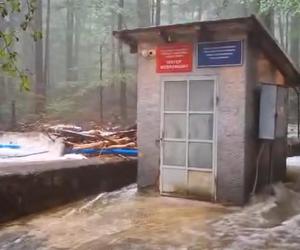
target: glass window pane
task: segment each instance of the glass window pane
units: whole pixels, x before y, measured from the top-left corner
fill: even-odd
[[[213,111],[214,103],[214,81],[212,80],[191,80],[190,83],[190,103],[189,107],[190,111]]]
[[[198,114],[191,114],[189,118],[189,137],[190,139],[207,140],[212,140],[213,138],[213,115],[211,114],[204,114],[206,115]]]
[[[185,167],[186,163],[186,144],[183,142],[164,142],[163,153],[164,157],[163,162],[164,165],[175,166],[180,166]]]
[[[184,114],[165,114],[164,125],[165,127],[164,132],[165,132],[164,136],[165,138],[174,139],[182,139],[186,138],[186,115]]]
[[[210,199],[212,194],[212,185],[213,179],[212,172],[197,171],[193,171],[192,170],[188,171],[188,186],[189,194],[193,195],[197,195],[197,196],[202,198],[203,199]]]
[[[212,144],[210,143],[189,143],[189,160],[188,158],[189,163],[188,167],[196,168],[200,168],[211,169],[212,167]]]
[[[185,169],[170,169],[164,168],[162,171],[162,186],[163,192],[171,192],[182,193],[186,193],[187,187],[186,181],[187,179],[187,174]]]
[[[185,81],[166,81],[165,83],[164,96],[164,107],[165,111],[186,111],[187,101],[187,82]]]

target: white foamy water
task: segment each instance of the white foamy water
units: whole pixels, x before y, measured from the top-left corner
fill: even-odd
[[[20,148],[13,149],[9,148],[0,148],[0,162],[14,162],[35,161],[39,161],[56,160],[60,159],[63,153],[64,147],[63,142],[61,138],[51,138],[45,134],[37,132],[24,133],[6,132],[0,135],[0,144],[14,144],[19,146]]]
[[[274,185],[267,193],[263,193],[252,198],[249,204],[243,208],[225,207],[218,204],[166,197],[162,197],[154,193],[138,194],[135,184],[114,192],[100,194],[46,213],[40,214],[5,225],[0,231],[0,250],[47,249],[75,249],[79,250],[92,249],[181,249],[202,249],[254,250],[259,249],[300,250],[300,192],[299,177],[300,168],[293,166],[289,171],[293,176],[294,183],[278,184]]]
[[[226,215],[220,219],[211,223],[209,232],[205,235],[206,239],[212,241],[212,249],[244,250],[261,249],[300,249],[300,195],[282,184],[278,184],[274,186],[275,195],[259,197],[249,205],[237,212]]]

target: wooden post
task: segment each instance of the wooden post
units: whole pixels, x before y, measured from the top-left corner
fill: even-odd
[[[102,43],[100,43],[99,50],[99,58],[100,56],[99,65],[99,78],[100,82],[99,91],[99,97],[100,119],[101,123],[103,123],[103,48],[104,44]]]
[[[10,129],[13,130],[16,128],[16,107],[15,103],[16,104],[15,100],[12,100],[11,105],[11,120]]]

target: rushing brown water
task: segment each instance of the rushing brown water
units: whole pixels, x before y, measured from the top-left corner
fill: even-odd
[[[190,200],[163,197],[153,194],[138,194],[135,185],[130,186],[116,192],[106,193],[45,213],[11,223],[3,226],[0,231],[0,250],[71,249],[85,250],[90,249],[198,249],[234,249],[238,250],[245,249],[300,249],[300,202],[299,183],[296,179],[293,184],[276,184],[273,189],[274,195],[263,194],[253,198],[249,205],[243,208],[227,208],[220,205]],[[292,176],[300,176],[297,170]]]

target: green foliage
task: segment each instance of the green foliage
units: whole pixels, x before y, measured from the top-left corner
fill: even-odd
[[[36,3],[37,0],[30,0],[26,1],[26,6],[22,6],[22,0],[5,0],[2,2],[0,2],[0,73],[3,73],[13,77],[18,77],[20,81],[20,86],[22,90],[30,90],[30,83],[29,78],[25,72],[19,68],[18,61],[18,54],[15,50],[15,43],[19,41],[18,30],[27,31],[31,22],[32,21]],[[8,21],[17,13],[22,13],[22,7],[27,10],[21,15],[23,20],[21,22],[19,26],[13,25]],[[31,30],[34,41],[36,41],[42,38],[42,32],[32,31]]]
[[[47,113],[52,115],[55,116],[61,116],[61,117],[69,113],[71,109],[72,110],[73,110],[76,104],[76,102],[69,98],[67,99],[56,99],[52,101],[49,102],[46,109]]]
[[[41,39],[42,39],[43,35],[42,36],[42,32],[38,31],[34,31],[32,34],[33,39],[35,42]]]
[[[20,72],[19,78],[20,76],[21,84],[21,89],[23,89],[27,91],[31,90],[30,89],[30,81],[28,75],[21,73]]]
[[[254,2],[259,3],[260,10],[262,13],[266,12],[270,9],[277,9],[283,11],[288,12],[292,14],[299,13],[300,11],[300,0],[259,0],[261,1],[254,0],[250,0],[250,2]],[[245,2],[245,0],[242,0],[242,2]]]
[[[7,1],[10,6],[12,12],[20,12],[21,10],[21,3],[17,0],[11,0]]]

